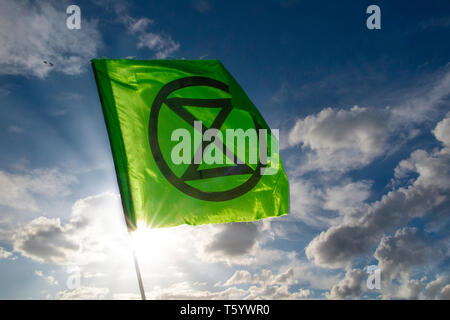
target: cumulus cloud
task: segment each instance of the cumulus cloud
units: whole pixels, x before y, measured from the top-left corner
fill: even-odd
[[[197,228],[198,232],[193,230],[192,234],[197,244],[197,248],[198,256],[201,260],[209,262],[224,262],[230,265],[266,265],[281,260],[290,258],[295,253],[276,249],[265,248],[264,244],[274,238],[274,234],[270,229],[270,220],[262,221],[252,222],[234,223],[219,225],[213,225],[201,230]]]
[[[362,180],[355,182],[351,182],[344,184],[333,186],[325,189],[325,202],[323,207],[324,209],[338,211],[342,215],[348,212],[362,207],[365,201],[370,195],[370,190],[372,183],[369,181]]]
[[[207,245],[206,250],[208,252],[221,252],[227,255],[233,256],[242,255],[250,251],[255,244],[260,232],[257,223],[232,223],[227,225],[222,226],[222,230],[217,233],[211,242]]]
[[[439,122],[436,126],[433,132],[436,138],[443,144],[444,148],[441,152],[450,153],[450,113],[449,113],[446,118]]]
[[[397,290],[392,296],[388,295],[384,296],[404,299],[415,300],[419,299],[424,288],[424,283],[426,279],[422,278],[423,279],[409,279],[403,280],[401,284],[397,289]]]
[[[25,0],[0,1],[0,74],[22,75],[43,78],[51,71],[56,71],[71,75],[79,74],[85,70],[89,60],[95,56],[101,43],[100,35],[97,29],[95,21],[83,17],[81,30],[69,30],[66,25],[67,14],[66,9],[68,5],[57,1],[37,2]],[[44,60],[53,63],[53,67],[43,63]]]
[[[367,274],[363,270],[357,269],[349,269],[346,273],[344,278],[331,288],[330,292],[326,294],[327,298],[332,299],[344,299],[348,297],[355,296],[359,296],[363,291],[363,284],[367,278]]]
[[[142,274],[146,287],[158,285],[165,289],[151,290],[150,294],[157,298],[227,298],[237,298],[238,292],[242,297],[244,290],[231,288],[220,292],[213,290],[198,290],[193,287],[177,287],[176,283],[187,282],[194,286],[196,281],[204,281],[207,274],[225,262],[227,267],[234,265],[250,265],[254,267],[270,264],[274,261],[285,261],[293,258],[293,253],[280,250],[262,248],[262,242],[273,236],[266,226],[267,222],[217,225],[211,225],[195,227],[183,226],[173,228],[148,230],[139,225],[138,229],[129,238],[123,219],[119,197],[113,194],[106,193],[78,200],[73,206],[70,217],[64,221],[58,218],[38,217],[18,229],[12,237],[14,251],[37,262],[69,266],[76,265],[80,270],[82,287],[102,287],[109,277],[120,278],[122,283],[134,283],[135,277],[132,261],[131,242],[138,255]],[[69,298],[84,294],[84,291],[72,293],[63,290],[58,296]],[[116,288],[111,288],[114,293],[121,292]],[[125,298],[128,294],[123,294],[118,296]],[[235,240],[230,242],[230,237]],[[135,297],[133,292],[130,297]]]
[[[270,270],[265,269],[261,270],[260,274],[252,274],[246,270],[238,270],[225,282],[224,286],[247,284],[251,285],[245,293],[244,299],[299,299],[308,297],[311,293],[311,291],[307,289],[302,289],[294,291],[290,290],[291,286],[298,283],[293,268],[289,268],[282,272],[275,274]]]
[[[439,253],[434,249],[421,237],[417,234],[418,230],[415,228],[408,227],[397,230],[393,236],[384,236],[381,240],[375,252],[374,257],[378,260],[378,264],[381,270],[384,279],[388,280],[396,277],[401,276],[410,271],[411,267],[425,263],[433,256],[438,257]]]
[[[450,300],[450,286],[449,281],[447,277],[442,275],[439,275],[435,280],[431,281],[426,285],[425,290],[425,297],[428,299],[435,299]]]
[[[13,257],[13,253],[6,250],[2,247],[0,247],[0,259],[12,259]]]
[[[55,298],[59,300],[97,300],[105,298],[109,292],[108,288],[89,287],[85,287],[81,287],[73,290],[67,290],[61,291],[57,293]]]
[[[95,196],[87,197],[76,202],[72,208],[71,219],[66,223],[61,223],[60,218],[49,218],[41,216],[31,221],[17,230],[12,237],[14,250],[35,261],[65,265],[70,264],[84,264],[104,259],[105,255],[111,250],[119,249],[121,244],[126,246],[125,228],[120,219],[120,205],[118,196],[107,193]]]
[[[249,299],[299,299],[304,298],[308,296],[310,292],[305,290],[300,290],[292,292],[289,290],[290,286],[298,283],[294,276],[294,272],[293,269],[288,269],[284,272],[277,274],[273,274],[271,270],[265,270],[263,269],[259,277],[260,280],[257,285],[250,286],[248,290],[248,295],[244,298]]]
[[[415,300],[419,299],[446,300],[450,298],[448,295],[448,288],[450,287],[447,276],[437,275],[435,279],[436,280],[428,281],[427,277],[423,277],[419,279],[411,279],[406,276],[399,278],[396,285],[390,285],[384,289],[382,284],[383,298],[386,299],[410,299]]]
[[[390,278],[393,274],[387,274],[388,270],[383,270],[381,265],[381,272],[380,274],[382,279],[381,290],[375,292],[381,294],[383,299],[445,299],[448,282],[447,277],[439,275],[435,280],[427,282],[427,278],[415,279],[410,279],[408,273],[403,273],[401,277],[397,278],[395,283],[388,283],[385,278]],[[368,275],[365,270],[357,269],[349,269],[341,280],[333,286],[329,292],[324,295],[329,299],[343,299],[360,297],[365,291]]]
[[[450,299],[449,293],[450,285],[447,277],[442,275],[437,275],[436,279],[428,282],[426,277],[419,279],[401,279],[398,287],[384,295],[384,298],[417,299],[447,300]]]
[[[449,201],[450,187],[450,157],[445,148],[431,152],[420,150],[414,151],[408,160],[400,165],[413,171],[418,176],[408,187],[401,187],[386,194],[380,200],[350,214],[342,224],[330,228],[322,232],[311,241],[306,249],[307,257],[319,265],[329,267],[340,267],[351,264],[353,258],[358,255],[366,253],[379,239],[382,235],[400,225],[404,224],[414,217],[421,217],[430,212],[435,208]],[[442,120],[438,125],[447,124],[447,120]]]
[[[170,286],[165,288],[156,287],[150,292],[146,293],[151,300],[209,300],[216,299],[221,300],[230,299],[234,300],[236,299],[240,299],[245,292],[244,290],[236,288],[228,288],[224,290],[215,292],[207,290],[194,288],[189,282],[181,282]]]
[[[44,217],[40,217],[33,220],[17,231],[13,237],[14,250],[20,253],[24,256],[40,262],[63,263],[67,261],[71,256],[77,253],[80,248],[78,242],[74,239],[66,234],[66,227],[61,226],[60,219],[58,218],[52,219]]]
[[[301,145],[304,152],[305,161],[296,170],[301,173],[313,170],[343,172],[353,169],[364,167],[378,157],[391,153],[400,145],[417,135],[419,131],[415,126],[439,115],[438,108],[449,104],[447,99],[450,92],[450,72],[447,70],[429,82],[426,87],[414,91],[419,93],[405,98],[403,102],[394,107],[378,108],[363,107],[355,106],[349,109],[326,108],[318,113],[298,120],[290,131],[288,137],[289,146]],[[290,91],[289,87],[282,86],[279,93],[273,98],[277,101],[284,101],[279,97],[285,97]],[[394,135],[396,139],[394,146],[393,141]]]
[[[443,300],[450,300],[450,284],[446,285],[445,287],[441,289],[440,298]]]
[[[242,284],[255,283],[259,282],[259,277],[256,275],[252,275],[249,271],[245,270],[238,270],[225,282],[224,286],[229,286],[237,284]]]
[[[48,198],[58,196],[66,196],[70,194],[70,185],[77,181],[75,177],[69,174],[62,173],[58,168],[39,168],[38,169],[28,170],[18,173],[11,173],[0,170],[0,205],[3,205],[18,209],[22,209],[35,211],[38,210],[37,200],[36,196],[41,196]]]
[[[327,170],[331,169],[335,170],[344,171],[350,168],[355,168],[363,166],[369,163],[384,152],[386,148],[386,144],[390,131],[389,123],[391,119],[391,114],[389,109],[376,109],[355,106],[349,110],[326,108],[317,114],[308,116],[303,119],[299,119],[289,134],[289,144],[292,146],[300,144],[313,152],[308,154],[309,166],[313,169],[318,168]]]

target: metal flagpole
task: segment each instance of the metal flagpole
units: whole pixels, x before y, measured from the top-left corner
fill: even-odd
[[[143,300],[147,300],[146,299],[145,291],[142,279],[140,270],[137,256],[136,252],[134,248],[133,241],[131,241],[132,250],[134,263],[140,292],[142,301]],[[130,235],[130,237],[132,237],[131,233],[129,233]]]

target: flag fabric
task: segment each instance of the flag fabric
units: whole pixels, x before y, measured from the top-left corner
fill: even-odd
[[[170,227],[184,224],[193,225],[250,221],[287,214],[289,207],[289,184],[278,153],[278,140],[256,108],[236,81],[218,60],[137,60],[93,59],[92,64],[110,142],[124,212],[129,230],[134,230],[140,221],[152,228]],[[257,133],[265,131],[266,135],[258,135],[256,144],[252,142],[251,130]],[[237,134],[248,133],[239,145]],[[267,150],[267,158],[260,152],[264,146]],[[230,132],[236,135],[227,141]]]

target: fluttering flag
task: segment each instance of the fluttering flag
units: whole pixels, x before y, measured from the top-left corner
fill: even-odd
[[[185,224],[193,225],[250,221],[287,214],[289,207],[289,184],[279,156],[277,129],[271,130],[261,115],[235,80],[218,60],[152,60],[148,61],[130,60],[94,59],[92,63],[112,151],[124,212],[129,230],[134,230],[139,221],[152,228],[170,227]]]

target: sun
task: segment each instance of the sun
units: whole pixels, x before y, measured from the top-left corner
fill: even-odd
[[[151,229],[143,222],[138,222],[136,230],[131,233],[132,245],[139,259],[143,262],[147,260],[152,262],[152,264],[158,264],[170,258],[171,254],[175,253],[176,247],[176,243],[178,239],[176,231],[171,228]]]

